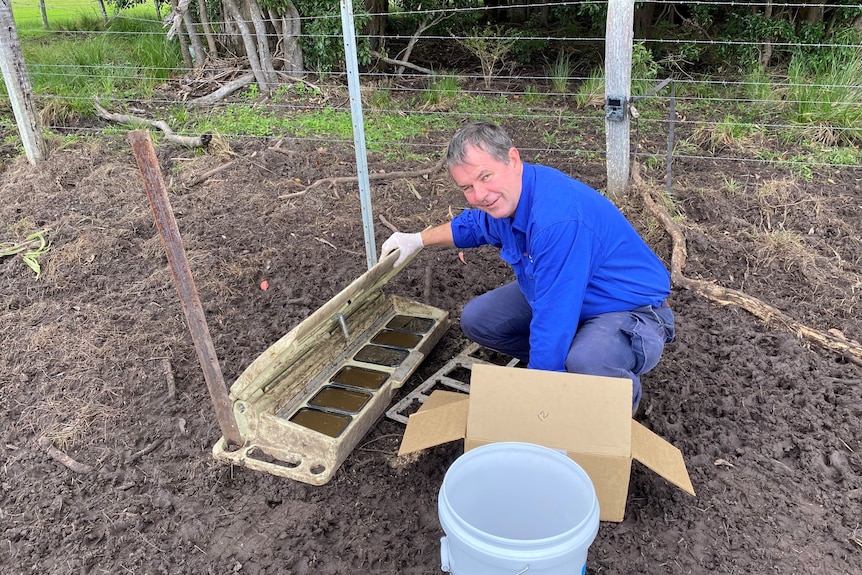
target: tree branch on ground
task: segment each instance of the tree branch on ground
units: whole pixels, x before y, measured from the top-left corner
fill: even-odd
[[[768,326],[781,328],[799,338],[811,341],[830,351],[835,352],[846,360],[857,365],[862,365],[862,345],[855,341],[847,339],[835,329],[826,333],[813,329],[797,321],[778,309],[741,291],[721,286],[714,281],[688,278],[683,273],[687,255],[686,240],[681,227],[674,221],[669,212],[654,199],[648,186],[635,176],[634,188],[639,190],[647,207],[661,223],[672,239],[671,278],[673,286],[694,291],[707,299],[720,305],[735,305],[759,318]]]
[[[442,169],[445,158],[442,157],[433,167],[412,171],[402,171],[383,173],[373,173],[368,176],[370,181],[383,181],[401,178],[412,178],[416,177],[429,176]],[[281,199],[289,199],[299,197],[304,195],[316,188],[326,185],[334,186],[335,184],[358,182],[358,176],[345,176],[343,177],[332,177],[320,179],[307,186],[304,190],[298,192],[277,196]]]
[[[231,94],[248,86],[254,83],[256,76],[252,73],[247,73],[226,83],[216,90],[204,96],[199,97],[189,101],[191,104],[200,105],[209,105],[220,101]]]
[[[401,67],[406,67],[414,70],[420,72],[431,75],[434,73],[433,70],[421,67],[402,60],[397,60],[390,58],[375,50],[371,50],[370,54],[384,62]]]
[[[212,139],[212,134],[203,134],[199,136],[181,136],[174,133],[167,123],[161,120],[153,120],[132,115],[115,113],[109,112],[102,107],[98,98],[94,98],[94,104],[98,116],[109,121],[132,126],[144,125],[161,130],[164,134],[164,140],[192,148],[199,147],[206,147]]]

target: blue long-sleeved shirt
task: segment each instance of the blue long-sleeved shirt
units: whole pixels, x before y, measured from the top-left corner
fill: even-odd
[[[490,244],[500,249],[501,258],[512,267],[522,292],[532,308],[530,332],[530,368],[565,372],[565,360],[579,323],[602,313],[629,310],[646,305],[659,305],[670,294],[670,278],[667,269],[612,202],[590,187],[550,167],[525,163],[522,179],[522,192],[513,217],[496,219],[477,209],[462,212],[450,222],[455,245],[461,249]]]

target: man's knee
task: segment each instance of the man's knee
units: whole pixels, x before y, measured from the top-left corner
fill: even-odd
[[[469,338],[475,341],[475,337],[480,335],[484,331],[480,327],[482,316],[478,309],[480,306],[475,305],[475,300],[469,300],[462,310],[460,321],[461,331]]]

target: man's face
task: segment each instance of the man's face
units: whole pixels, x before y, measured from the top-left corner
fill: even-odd
[[[498,160],[482,149],[467,145],[464,163],[450,168],[450,174],[457,186],[461,189],[470,205],[483,211],[495,218],[511,217],[515,213],[521,193],[523,165],[516,148],[510,148],[508,155],[509,160],[508,164]]]

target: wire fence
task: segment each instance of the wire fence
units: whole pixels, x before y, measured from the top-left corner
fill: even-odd
[[[632,96],[639,97],[668,77],[673,85],[635,103],[638,116],[632,127],[633,152],[641,162],[659,164],[667,159],[666,141],[672,129],[676,137],[673,158],[709,159],[725,166],[726,171],[743,170],[738,164],[752,162],[791,167],[859,169],[859,143],[862,139],[862,74],[839,83],[810,82],[789,76],[785,65],[754,79],[728,69],[719,74],[699,74],[686,65],[684,54],[691,49],[720,46],[759,50],[766,41],[673,37],[673,30],[663,30],[661,39],[635,35],[634,42],[658,48],[667,56],[654,62],[647,76],[632,70]],[[421,115],[458,122],[479,117],[502,123],[515,116],[544,128],[527,152],[593,158],[603,153],[604,95],[601,83],[595,84],[597,71],[601,70],[605,38],[580,34],[522,35],[515,40],[523,47],[538,42],[555,49],[535,54],[530,62],[503,61],[490,82],[475,56],[464,51],[462,43],[470,37],[440,34],[419,36],[413,56],[434,75],[408,68],[396,75],[395,68],[374,57],[359,71],[365,111],[373,116]],[[178,99],[175,87],[189,87],[196,78],[207,78],[212,90],[228,80],[222,62],[211,62],[195,69],[170,69],[107,64],[98,66],[60,61],[29,66],[30,77],[52,77],[55,81],[73,83],[80,75],[107,76],[115,82],[150,83],[168,77],[168,88],[144,97],[133,93],[111,96],[103,105],[125,110],[145,110],[155,115],[178,107],[200,112],[187,95]],[[334,109],[347,110],[346,73],[337,67],[327,73],[307,75],[305,81],[332,96],[324,98],[252,98],[235,96],[210,105],[214,111],[241,108],[282,116]],[[12,0],[13,11],[27,7],[27,17],[16,17],[23,45],[36,36],[43,42],[56,38],[80,38],[114,34],[149,34],[134,32],[41,29],[40,15],[31,2]],[[72,21],[83,14],[101,18],[99,3],[54,0],[45,4],[51,22]],[[467,15],[477,19],[491,7],[403,11],[389,14],[390,18]],[[399,58],[413,31],[398,28],[390,35],[358,36],[390,48],[392,58]],[[772,42],[771,49],[858,50],[860,46],[844,42]],[[826,113],[807,124],[786,111],[790,109],[835,109],[838,105],[848,111],[831,124]],[[54,117],[44,127],[57,133],[102,131],[97,123],[66,122]],[[796,10],[802,7],[846,9],[848,4],[749,2],[745,6]],[[576,54],[563,89],[553,69],[556,53]],[[42,105],[69,103],[85,106],[92,95],[72,94],[60,96],[39,95]],[[289,137],[350,145],[352,136],[284,134]],[[417,155],[434,154],[442,147],[421,140],[403,145]],[[800,154],[799,147],[807,137],[824,142],[817,153]],[[566,125],[597,136],[589,142],[565,135]],[[240,130],[222,134],[228,138],[272,138]],[[597,2],[550,2],[548,8],[571,8]],[[475,112],[458,102],[473,98],[484,101]],[[14,129],[14,119],[5,112],[0,119],[4,129]],[[690,2],[702,6],[736,6],[737,2]],[[652,0],[658,7],[674,7],[674,1]],[[282,86],[297,84],[296,78],[281,78]],[[336,35],[319,34],[309,38],[312,42]],[[763,110],[763,114],[740,114],[739,110]],[[313,19],[299,18],[304,28]],[[157,14],[151,3],[143,9]],[[216,29],[226,23],[213,22]]]

